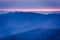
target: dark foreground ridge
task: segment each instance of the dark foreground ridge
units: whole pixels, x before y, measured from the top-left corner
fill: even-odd
[[[56,13],[54,13],[47,15],[37,13],[29,12],[10,12],[6,14],[1,14],[0,17],[0,40],[60,40],[60,16],[59,11],[56,15]]]
[[[60,29],[49,30],[39,29],[35,29],[33,30],[32,30],[25,32],[14,35],[3,38],[0,39],[1,40],[60,40]]]

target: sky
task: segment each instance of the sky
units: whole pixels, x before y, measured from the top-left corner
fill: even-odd
[[[60,0],[0,0],[0,9],[3,8],[60,8]]]

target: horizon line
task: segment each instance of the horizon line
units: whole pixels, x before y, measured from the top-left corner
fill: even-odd
[[[0,11],[19,11],[30,12],[36,12],[34,11],[42,12],[40,11],[44,12],[48,12],[55,11],[60,11],[60,8],[1,8]]]

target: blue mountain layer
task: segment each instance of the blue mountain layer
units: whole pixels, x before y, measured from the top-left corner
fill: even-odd
[[[37,13],[29,12],[9,12],[6,14],[0,14],[0,40],[60,40],[60,13],[59,12],[57,13],[53,13],[46,15]]]

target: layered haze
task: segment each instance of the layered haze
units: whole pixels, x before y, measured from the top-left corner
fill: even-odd
[[[59,40],[60,38],[60,12],[50,12],[50,15],[48,12],[48,15],[46,15],[42,13],[38,12],[40,13],[32,12],[14,12],[2,13],[1,11],[0,16],[0,40]]]

